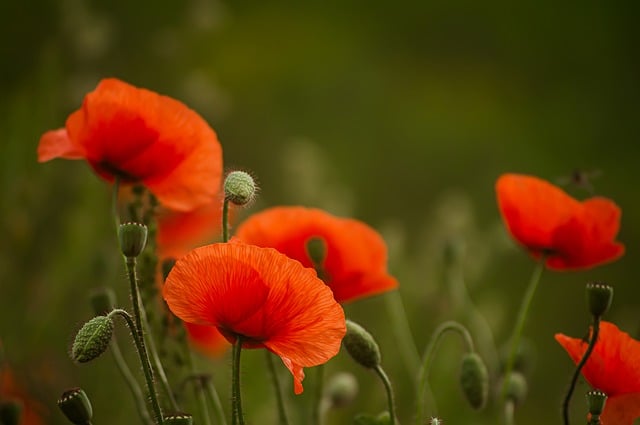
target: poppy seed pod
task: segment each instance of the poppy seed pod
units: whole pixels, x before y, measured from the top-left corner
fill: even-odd
[[[381,364],[381,355],[379,347],[371,334],[358,324],[350,320],[346,320],[346,325],[347,331],[342,341],[343,345],[352,358],[358,363],[367,368],[375,368]]]
[[[588,307],[591,314],[595,317],[602,317],[608,310],[612,302],[613,294],[613,287],[603,282],[589,282],[586,286],[586,294]]]
[[[607,398],[607,396],[604,392],[597,390],[594,390],[587,392],[586,397],[589,413],[593,416],[599,416],[603,413]]]
[[[193,424],[193,418],[191,414],[185,413],[177,413],[171,414],[163,417],[163,422],[168,425],[189,425]]]
[[[249,173],[242,171],[233,171],[228,174],[224,182],[224,187],[225,199],[236,205],[245,205],[253,200],[256,192],[256,188],[255,181]]]
[[[80,388],[72,388],[72,389],[65,391],[57,402],[59,407],[69,421],[74,424],[81,425],[89,424],[92,418],[93,412],[91,403],[85,392]]]
[[[121,224],[118,231],[121,250],[124,256],[128,258],[135,258],[139,256],[145,248],[147,242],[148,228],[143,224],[130,222],[128,223]]]
[[[461,365],[460,380],[461,387],[466,398],[472,407],[477,410],[481,409],[485,406],[488,399],[489,381],[487,368],[479,355],[475,353],[468,353],[463,356]]]
[[[80,363],[88,362],[100,356],[107,349],[112,337],[114,326],[113,320],[108,316],[96,316],[85,324],[78,332],[73,343],[71,351],[71,359]]]

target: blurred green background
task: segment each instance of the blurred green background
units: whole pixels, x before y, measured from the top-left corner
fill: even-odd
[[[466,307],[460,309],[458,287],[447,281],[442,259],[446,241],[455,241],[464,250],[464,275],[470,296],[486,319],[500,347],[506,340],[534,263],[506,236],[495,204],[494,181],[503,172],[530,173],[557,182],[576,169],[599,171],[592,183],[597,193],[613,198],[624,210],[620,237],[628,252],[619,262],[580,273],[545,273],[525,329],[536,361],[528,375],[529,397],[516,413],[518,424],[559,423],[562,397],[572,370],[568,357],[552,338],[556,331],[582,337],[589,322],[583,294],[585,282],[600,279],[615,285],[615,300],[608,318],[637,337],[640,325],[637,259],[640,236],[640,199],[637,194],[639,152],[640,68],[638,2],[441,1],[368,2],[127,1],[37,0],[1,3],[0,132],[0,336],[8,362],[49,412],[47,423],[65,424],[54,402],[70,386],[83,386],[94,401],[96,423],[138,423],[132,404],[108,354],[90,365],[75,366],[66,355],[74,333],[91,314],[87,301],[88,290],[101,285],[114,286],[125,306],[127,285],[112,231],[108,189],[80,160],[37,164],[35,151],[42,132],[59,127],[102,77],[112,76],[178,98],[200,112],[217,131],[224,150],[225,167],[250,170],[260,181],[261,194],[252,211],[279,204],[303,204],[362,219],[381,231],[389,244],[391,272],[401,280],[400,290],[418,347],[423,348],[435,326],[447,319],[468,320]],[[382,296],[345,305],[346,314],[366,326],[380,341],[386,366],[396,387],[402,422],[410,424],[414,393],[387,312],[389,300]],[[459,341],[449,336],[436,356],[431,381],[444,423],[497,424],[495,405],[478,415],[467,406],[457,385]],[[328,374],[348,369],[357,375],[362,389],[354,405],[329,415],[328,424],[348,424],[355,412],[377,413],[385,408],[385,395],[377,380],[342,353],[327,365]],[[245,403],[249,423],[264,423],[273,412],[260,354],[252,351],[244,357]],[[229,361],[200,359],[199,366],[213,372],[226,403]],[[573,403],[574,420],[583,421],[585,383],[581,382]],[[306,423],[297,413],[310,399],[306,394],[288,401],[294,423]],[[572,186],[567,190],[581,198],[589,193]],[[292,383],[282,368],[287,389]]]

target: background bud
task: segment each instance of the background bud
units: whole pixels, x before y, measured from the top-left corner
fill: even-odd
[[[82,363],[90,361],[98,357],[107,349],[112,337],[114,326],[113,320],[108,316],[98,316],[85,323],[78,332],[72,345],[71,356],[72,360]]]
[[[488,371],[483,361],[479,355],[475,353],[468,353],[463,356],[461,367],[460,380],[461,387],[466,398],[474,409],[480,410],[485,406],[488,399],[489,382]]]
[[[509,379],[506,390],[506,398],[513,401],[515,405],[519,405],[523,403],[526,397],[528,390],[528,386],[524,375],[515,371],[510,374]]]
[[[353,374],[346,372],[342,372],[332,376],[328,382],[325,392],[333,408],[339,408],[344,407],[352,403],[356,397],[359,389],[357,380]]]
[[[243,171],[233,171],[228,174],[224,182],[225,199],[237,205],[245,205],[253,200],[256,192],[256,188],[254,180],[251,175]]]
[[[81,425],[89,424],[93,415],[92,406],[85,392],[80,388],[73,388],[63,393],[57,403],[60,409],[71,423]]]

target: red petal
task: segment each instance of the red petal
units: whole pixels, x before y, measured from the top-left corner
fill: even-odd
[[[45,162],[55,158],[76,159],[81,159],[85,157],[85,152],[83,148],[72,141],[69,137],[66,129],[61,129],[48,131],[41,136],[37,152],[39,162]]]

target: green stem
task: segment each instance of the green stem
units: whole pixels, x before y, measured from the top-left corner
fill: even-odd
[[[410,329],[410,326],[401,296],[398,291],[394,291],[384,295],[385,302],[389,318],[396,337],[400,346],[400,353],[403,358],[403,362],[410,376],[414,376],[415,372],[420,366],[420,356]]]
[[[514,415],[515,405],[513,400],[507,400],[504,405],[505,425],[514,425]]]
[[[205,392],[205,382],[207,378],[203,376],[199,376],[196,380],[196,385],[194,385],[194,390],[198,399],[200,414],[202,418],[202,423],[205,425],[211,425],[211,419],[209,415],[206,397]]]
[[[315,385],[311,409],[311,425],[322,425],[322,419],[321,404],[323,399],[324,385],[324,364],[316,366],[316,374]]]
[[[223,242],[228,242],[229,236],[229,226],[228,222],[229,210],[229,200],[225,198],[223,202],[222,221],[222,238]]]
[[[118,343],[115,337],[111,340],[110,347],[116,364],[120,372],[128,386],[133,396],[138,412],[143,423],[147,425],[151,424],[152,420],[147,409],[146,403],[138,383],[132,374],[127,364],[124,359]]]
[[[581,370],[586,363],[596,345],[599,333],[600,321],[600,317],[594,315],[593,322],[593,329],[589,344],[579,363],[577,365],[571,380],[571,382],[563,403],[563,419],[565,425],[569,425],[569,406],[573,392],[574,392],[577,381],[580,375]]]
[[[236,341],[233,346],[232,361],[232,425],[244,425],[244,418],[242,409],[240,385],[240,361],[243,338],[241,335],[236,335]]]
[[[512,371],[524,326],[532,301],[545,266],[546,257],[542,256],[536,266],[522,301],[513,332],[511,338],[510,347],[508,357],[506,362],[501,393],[501,400],[504,401],[508,387],[509,378]]]
[[[415,421],[416,425],[421,424],[424,412],[426,393],[428,393],[431,402],[434,407],[434,412],[437,411],[434,399],[428,384],[428,376],[433,355],[438,344],[443,335],[448,331],[456,331],[462,336],[465,341],[467,352],[475,352],[473,341],[467,329],[459,323],[454,321],[446,321],[437,327],[434,331],[428,345],[425,350],[419,370],[418,377],[418,387],[416,393],[416,416]]]
[[[147,385],[149,394],[154,412],[156,423],[163,424],[163,418],[161,409],[159,403],[154,384],[153,370],[150,363],[148,353],[146,348],[141,316],[140,298],[138,289],[136,271],[136,258],[126,258],[126,262],[133,308],[134,312],[135,325],[132,331],[137,346]]]
[[[391,383],[388,377],[380,365],[379,364],[373,369],[383,382],[385,389],[387,393],[388,403],[389,408],[390,420],[389,425],[394,425],[396,420],[395,407],[395,403]]]
[[[112,213],[115,225],[116,231],[116,235],[120,226],[120,219],[118,211],[118,199],[120,183],[120,179],[117,175],[114,180],[112,194]]]
[[[275,394],[278,409],[279,421],[279,425],[288,425],[288,423],[284,401],[280,384],[277,374],[273,359],[273,356],[269,350],[265,350],[268,368]]]
[[[206,394],[209,400],[209,403],[213,404],[218,417],[217,422],[218,425],[228,425],[224,414],[224,410],[219,396],[211,379],[209,378],[206,382]]]

